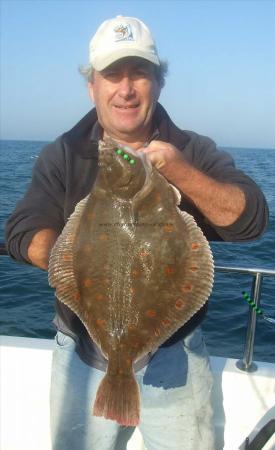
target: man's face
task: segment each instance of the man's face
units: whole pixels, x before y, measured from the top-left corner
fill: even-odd
[[[143,59],[131,57],[119,60],[100,72],[95,71],[93,80],[89,85],[89,89],[90,95],[96,106],[99,121],[107,134],[112,137],[126,142],[146,140],[151,130],[152,117],[160,92],[160,88],[155,76],[153,64]]]

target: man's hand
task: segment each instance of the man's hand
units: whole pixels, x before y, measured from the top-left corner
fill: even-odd
[[[150,144],[146,147],[139,148],[138,151],[142,151],[142,152],[147,154],[151,162],[161,173],[166,171],[169,169],[169,165],[174,164],[180,161],[184,161],[181,153],[176,147],[171,144],[161,141],[155,140],[150,142]]]
[[[151,142],[148,146],[140,148],[139,151],[145,152],[152,163],[166,179],[175,186],[188,198],[193,202],[202,213],[208,221],[217,226],[228,226],[234,223],[240,217],[244,210],[246,202],[244,192],[237,186],[227,183],[222,183],[212,178],[190,165],[184,158],[180,151],[171,144],[156,140]]]

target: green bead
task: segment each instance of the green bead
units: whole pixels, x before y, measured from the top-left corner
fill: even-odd
[[[121,149],[117,149],[116,152],[118,154],[122,154],[123,152],[123,150]]]
[[[134,159],[130,159],[129,163],[131,164],[135,164],[135,160]]]
[[[126,161],[127,160],[129,159],[129,156],[126,154],[124,154],[123,157]]]

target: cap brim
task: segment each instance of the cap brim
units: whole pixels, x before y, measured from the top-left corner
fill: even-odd
[[[152,54],[143,51],[138,49],[127,49],[118,49],[117,51],[107,54],[109,55],[103,56],[102,54],[97,58],[95,56],[91,62],[93,68],[98,71],[102,71],[113,63],[117,61],[126,57],[138,57],[146,60],[158,66],[160,65],[159,59],[157,55],[152,53]]]

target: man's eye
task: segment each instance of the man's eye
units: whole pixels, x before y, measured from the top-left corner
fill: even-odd
[[[149,71],[143,68],[139,68],[134,71],[133,76],[137,78],[149,78],[150,74]]]
[[[148,73],[145,69],[139,68],[140,69],[136,69],[135,73],[136,73],[142,76],[147,76],[148,74]]]
[[[114,79],[118,77],[118,75],[119,77],[118,72],[113,71],[109,71],[104,73],[104,77],[108,79]]]

